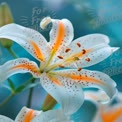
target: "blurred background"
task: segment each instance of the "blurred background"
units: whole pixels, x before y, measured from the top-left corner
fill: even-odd
[[[72,23],[74,27],[74,35],[75,35],[74,39],[88,34],[95,33],[100,33],[108,35],[110,39],[110,46],[120,47],[120,49],[111,56],[102,62],[98,64],[88,68],[89,69],[101,71],[106,73],[112,77],[116,81],[118,90],[122,92],[122,11],[122,1],[110,0],[26,0],[22,1],[18,0],[0,0],[0,4],[5,1],[9,6],[11,10],[15,23],[38,30],[41,33],[49,40],[49,35],[50,27],[48,27],[44,30],[40,30],[39,24],[42,19],[47,16],[50,16],[55,19],[55,18],[60,19],[65,18],[69,19]],[[25,90],[12,98],[6,105],[0,108],[0,114],[5,115],[13,119],[14,119],[17,114],[23,106],[27,105],[27,99],[29,94],[29,90]],[[87,101],[85,101],[83,105],[79,111],[73,115],[76,122],[91,122],[92,118],[96,111],[95,105]],[[31,108],[40,109],[43,103],[45,97],[47,93],[45,91],[39,84],[38,86],[34,87],[31,105]],[[13,42],[12,48],[16,53],[19,57],[27,57],[32,60],[37,62],[33,57],[17,44]],[[9,78],[14,82],[15,87],[17,87],[25,82],[31,75],[27,73],[26,75],[20,74],[15,75]],[[13,58],[7,49],[0,45],[0,65]],[[8,95],[9,97],[10,91],[3,85],[9,85],[6,80],[5,84],[0,86],[0,104]]]

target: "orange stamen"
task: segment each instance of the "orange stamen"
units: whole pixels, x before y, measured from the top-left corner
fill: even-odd
[[[79,43],[76,44],[78,45],[76,46],[81,47],[81,44]]]
[[[69,48],[65,50],[66,53],[70,51],[72,49]]]
[[[60,59],[63,59],[63,57],[61,56],[56,56]]]

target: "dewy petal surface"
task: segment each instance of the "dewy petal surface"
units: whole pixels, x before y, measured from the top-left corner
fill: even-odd
[[[81,106],[84,100],[84,97],[83,92],[80,87],[72,83],[68,84],[66,81],[69,79],[63,79],[60,77],[53,76],[53,74],[46,74],[46,73],[41,75],[41,83],[44,88],[50,95],[54,97],[61,106],[63,110],[66,115],[70,115],[77,111]]]
[[[20,45],[24,48],[33,56],[38,60],[41,61],[45,61],[46,58],[49,57],[49,48],[46,40],[40,33],[36,31],[22,26],[15,24],[9,24],[7,25],[6,25],[0,28],[0,38],[6,38],[10,39],[14,41]]]
[[[30,122],[37,116],[42,112],[40,111],[38,111],[24,107],[23,107],[17,116],[15,120],[15,122]]]
[[[116,91],[116,84],[109,76],[104,73],[96,71],[92,71],[83,69],[79,70],[75,69],[69,69],[65,70],[58,70],[54,72],[53,70],[52,72],[57,75],[62,76],[62,77],[65,81],[65,82],[69,84],[71,83],[77,85],[78,85],[85,88],[92,87],[99,88],[105,91],[107,95],[111,98],[115,95]]]
[[[70,120],[69,120],[68,116],[66,116],[64,112],[61,110],[48,110],[50,111],[43,112],[38,116],[33,119],[32,122],[74,122]]]
[[[17,58],[19,59],[15,59],[7,62],[1,66],[0,67],[0,82],[4,81],[9,77],[15,74],[19,73],[23,73],[30,72],[32,74],[33,74],[34,77],[38,77],[40,76],[40,72],[38,67],[36,63],[32,61],[27,60],[29,59],[23,58]]]
[[[115,51],[119,48],[110,47],[108,44],[109,42],[109,38],[106,36],[102,34],[90,34],[85,36],[84,36],[77,39],[72,42],[69,46],[62,50],[61,54],[60,54],[64,59],[66,66],[68,65],[66,64],[72,64],[72,62],[75,63],[75,66],[80,67],[87,67],[98,63],[102,61],[108,57]],[[79,58],[77,59],[79,60],[74,60],[75,57]],[[74,65],[70,65],[70,67],[74,67]]]
[[[15,122],[9,118],[5,116],[0,115],[0,122]]]

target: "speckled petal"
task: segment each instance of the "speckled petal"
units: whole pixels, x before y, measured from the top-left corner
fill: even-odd
[[[61,106],[65,114],[68,115],[72,114],[78,110],[81,106],[84,100],[84,97],[83,92],[80,87],[72,83],[68,84],[66,81],[68,80],[66,79],[65,79],[55,76],[52,74],[42,74],[41,77],[41,83],[45,90],[53,97],[54,97]]]
[[[116,88],[116,84],[109,76],[104,73],[96,71],[92,71],[83,69],[78,70],[80,69],[68,69],[64,70],[58,70],[54,72],[53,70],[53,74],[54,73],[57,75],[64,77],[64,79],[67,81],[65,82],[69,82],[65,79],[69,79],[69,80],[70,81],[74,84],[76,85],[76,84],[81,86],[82,87],[86,88],[91,87],[99,88],[106,92],[107,95],[111,98],[115,95],[117,90]]]
[[[45,61],[46,57],[49,57],[49,50],[46,39],[38,32],[34,30],[28,28],[15,24],[9,24],[7,25],[6,25],[0,28],[0,38],[6,38],[10,39],[14,41],[20,45],[24,48],[32,55],[37,59],[40,61]]]
[[[15,74],[19,73],[23,73],[30,72],[34,77],[38,77],[40,76],[40,72],[38,67],[36,63],[32,61],[27,60],[29,59],[23,58],[19,58],[17,59],[16,59],[9,61],[4,64],[0,66],[0,82],[3,82],[4,81],[9,77]]]
[[[1,115],[0,116],[0,122],[15,122],[13,120],[5,116]]]
[[[108,57],[114,52],[120,48],[112,47],[111,47],[108,45],[109,41],[108,37],[102,34],[89,34],[91,35],[84,36],[73,41],[67,48],[63,49],[60,55],[61,56],[62,56],[64,60],[63,59],[63,63],[65,60],[65,64],[67,67],[67,64],[71,64],[69,67],[76,67],[76,66],[80,68],[81,67],[87,67],[98,63],[102,61]],[[74,60],[77,58],[79,60]],[[74,64],[73,66],[72,64],[73,62]]]
[[[23,107],[17,116],[15,120],[15,122],[30,122],[37,116],[42,112],[40,111],[38,111],[24,107]]]
[[[43,112],[38,116],[33,119],[32,122],[74,122],[71,120],[69,120],[68,116],[66,116],[64,112],[61,110],[48,110],[50,111]]]
[[[41,23],[41,27],[43,28],[48,24],[51,22],[52,22],[52,28],[50,32],[50,40],[49,45],[52,51],[51,52],[51,56],[53,57],[57,57],[60,53],[62,49],[63,48],[71,43],[72,40],[74,36],[73,28],[71,22],[69,20],[65,19],[60,20],[56,19],[52,19],[49,17],[45,18],[44,18]]]

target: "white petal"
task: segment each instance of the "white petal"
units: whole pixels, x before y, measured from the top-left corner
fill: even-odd
[[[103,104],[107,103],[111,100],[110,99],[106,94],[105,92],[101,90],[96,91],[90,90],[86,90],[88,91],[84,91],[85,96],[85,100],[89,100],[96,104],[98,104],[95,102],[98,102],[99,104],[99,102]]]
[[[62,50],[61,54],[59,55],[62,56],[64,60],[63,59],[63,63],[65,60],[65,65],[74,63],[75,64],[73,65],[68,65],[71,67],[75,67],[74,65],[75,65],[79,67],[87,67],[98,63],[102,61],[108,57],[114,52],[120,48],[118,48],[110,47],[108,44],[109,40],[107,36],[100,34],[92,34],[85,36],[77,39],[72,42],[69,46]],[[75,57],[78,57],[79,60],[74,60]],[[90,60],[87,60],[88,59]],[[66,62],[67,61],[69,62]]]
[[[105,107],[106,106],[100,106],[98,109],[98,111],[95,116],[93,120],[93,122],[99,122],[96,120],[103,120],[101,122],[105,121],[106,122],[121,122],[122,118],[122,105],[120,102],[119,104],[115,103],[114,105],[109,105]]]
[[[9,61],[4,64],[0,66],[0,82],[4,81],[9,77],[15,74],[19,73],[23,73],[30,72],[34,77],[38,77],[40,76],[40,72],[38,67],[36,63],[32,61],[27,60],[29,59],[23,58],[20,58],[16,59]]]
[[[52,22],[52,28],[50,32],[50,40],[49,44],[51,49],[53,50],[50,52],[52,57],[54,56],[55,57],[59,55],[62,49],[63,48],[71,43],[72,40],[74,36],[73,28],[71,22],[69,20],[65,19],[60,20],[56,19],[52,19],[50,17],[44,18],[41,23],[41,27],[43,28],[51,22]]]
[[[62,110],[48,110],[50,111],[43,112],[38,116],[33,119],[32,122],[73,122],[70,120],[69,119]]]
[[[23,107],[17,116],[15,120],[15,122],[31,122],[32,118],[33,119],[41,113],[41,111],[38,111],[24,107]]]
[[[15,122],[13,120],[5,116],[1,115],[0,116],[0,122]]]
[[[24,48],[32,55],[37,59],[40,61],[44,61],[46,57],[49,57],[49,50],[46,39],[38,32],[34,30],[28,28],[15,24],[9,24],[7,25],[6,25],[0,28],[0,38],[6,38],[10,39],[14,41],[20,45]]]
[[[99,88],[106,92],[107,95],[111,98],[113,98],[114,94],[115,95],[117,91],[116,87],[116,83],[107,75],[104,73],[96,71],[92,71],[83,69],[78,70],[76,69],[72,70],[74,69],[68,69],[66,70],[58,70],[54,72],[53,70],[53,72],[57,75],[62,76],[65,78],[63,79],[68,78],[69,78],[71,82],[75,84],[76,85],[80,85],[80,86],[85,88],[92,87]]]
[[[89,53],[83,56],[80,60],[76,62],[77,67],[86,67],[91,66],[100,62],[104,60],[111,55],[114,51],[118,50],[119,49],[115,47],[114,49],[114,47],[110,47],[107,45],[105,46],[100,48],[92,49],[94,50]]]
[[[41,83],[44,88],[50,95],[56,99],[56,100],[61,106],[65,114],[68,115],[75,113],[81,106],[84,100],[84,97],[83,92],[80,88],[80,87],[72,83],[68,83],[67,80],[69,79],[65,79],[61,77],[57,77],[50,74],[50,75],[43,74],[41,77]]]

